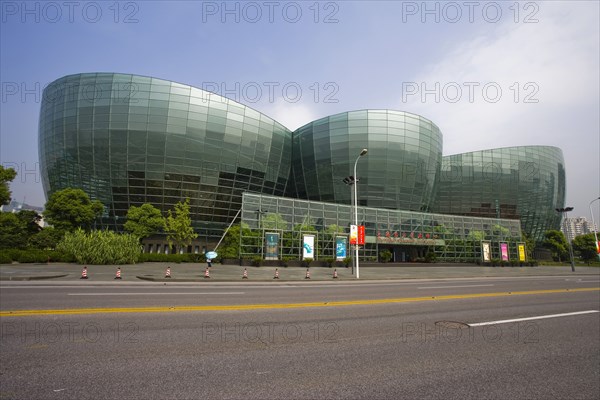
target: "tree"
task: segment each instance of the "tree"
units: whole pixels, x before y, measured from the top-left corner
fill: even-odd
[[[64,236],[65,232],[60,230],[53,227],[46,227],[31,237],[29,242],[31,246],[40,249],[55,249],[58,244]]]
[[[16,214],[8,212],[0,212],[0,248],[23,248],[27,247],[28,239],[28,234],[26,225],[23,222]]]
[[[574,238],[572,244],[574,251],[576,251],[584,261],[588,262],[593,261],[598,258],[597,254],[595,238],[593,233],[589,233],[591,234],[580,235]]]
[[[561,231],[553,230],[549,230],[544,233],[544,237],[543,246],[548,249],[553,253],[553,257],[556,257],[560,262],[562,258],[569,258],[568,251],[568,243],[564,235]]]
[[[345,232],[345,228],[337,225],[336,224],[332,224],[328,226],[327,227],[325,231],[328,234],[332,236],[335,236],[339,234],[344,234]]]
[[[28,235],[28,239],[42,230],[42,228],[39,224],[42,218],[40,214],[35,211],[31,210],[20,210],[16,215],[21,221]]]
[[[59,230],[72,231],[79,227],[89,231],[94,220],[102,214],[104,208],[101,202],[97,200],[92,201],[86,193],[80,189],[67,188],[53,193],[45,206],[44,216],[49,223]]]
[[[261,218],[261,227],[265,229],[286,230],[288,225],[287,221],[283,218],[281,214],[275,213],[269,213]]]
[[[11,168],[5,168],[0,164],[0,205],[4,205],[9,203],[11,199],[11,192],[9,189],[9,185],[8,183],[13,181],[17,174],[15,170]]]
[[[475,243],[479,243],[483,240],[485,239],[485,232],[481,231],[473,230],[474,231],[470,231],[467,237],[468,240],[473,242]]]
[[[532,259],[533,257],[533,251],[535,247],[536,243],[534,238],[530,235],[526,234],[528,233],[523,232],[522,235],[522,239],[525,243],[526,249],[527,259]]]
[[[172,211],[168,209],[168,216],[165,222],[165,229],[167,233],[167,241],[170,247],[172,247],[174,243],[179,249],[184,246],[191,244],[192,240],[198,236],[194,231],[191,225],[189,198],[186,198],[185,202],[178,202],[175,206],[175,215],[173,215]]]
[[[140,239],[140,240],[153,234],[165,228],[165,220],[160,211],[151,204],[146,203],[139,207],[131,206],[127,213],[127,220],[124,225],[124,229]]]
[[[253,232],[246,223],[241,223],[241,226],[237,224],[233,225],[228,231],[223,240],[223,241],[218,249],[218,253],[221,259],[226,258],[240,258],[240,241],[244,248],[244,252],[247,253],[249,252],[260,253],[260,232]]]

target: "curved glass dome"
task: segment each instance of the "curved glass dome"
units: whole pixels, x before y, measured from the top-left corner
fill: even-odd
[[[357,173],[359,181],[358,204],[371,207],[394,209],[427,211],[431,207],[442,155],[442,135],[438,127],[430,121],[418,115],[393,110],[363,110],[336,114],[310,123],[293,132],[292,174],[290,179],[289,196],[305,199],[350,204],[352,190],[342,182],[344,178],[353,175],[354,164],[362,149],[367,147],[368,153],[357,162]]]
[[[548,146],[521,146],[484,150],[447,156],[443,157],[437,196],[433,210],[440,213],[499,218],[521,219],[522,230],[538,241],[543,239],[543,235],[546,230],[560,228],[560,215],[554,210],[565,206],[565,169],[563,155],[561,149]]]
[[[39,149],[43,186],[47,196],[58,190],[69,187],[83,188],[92,198],[100,200],[106,207],[103,222],[109,225],[123,223],[128,207],[148,202],[165,211],[186,197],[190,198],[192,220],[198,229],[223,228],[241,207],[241,194],[245,191],[276,195],[284,195],[290,169],[291,131],[267,116],[229,99],[189,86],[150,77],[112,73],[85,73],[63,77],[51,83],[44,91],[39,124]]]

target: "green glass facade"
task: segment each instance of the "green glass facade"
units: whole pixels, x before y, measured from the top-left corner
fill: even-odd
[[[39,123],[39,148],[43,186],[47,196],[58,190],[69,187],[83,188],[92,198],[101,200],[107,208],[101,224],[119,229],[129,207],[150,203],[165,212],[186,197],[190,197],[191,215],[196,229],[203,235],[219,236],[241,207],[241,195],[245,191],[279,195],[284,195],[290,167],[291,131],[267,116],[233,101],[189,86],[149,77],[108,73],[68,75],[45,88]]]
[[[565,201],[565,168],[562,152],[559,148],[544,146],[524,146],[493,149],[454,155],[443,157],[436,201],[432,210],[437,213],[484,217],[517,219],[521,221],[523,231],[538,241],[542,240],[545,231],[551,229],[559,230],[561,216],[555,212],[555,208],[563,208]]]
[[[519,220],[446,215],[440,214],[358,207],[358,223],[365,226],[365,244],[359,251],[360,260],[378,261],[380,252],[385,249],[391,251],[394,261],[415,261],[432,251],[438,261],[473,261],[482,259],[482,240],[491,243],[491,258],[500,259],[500,243],[507,243],[508,260],[518,260],[518,245],[521,241],[521,226]],[[280,234],[280,256],[300,259],[303,235],[315,235],[317,259],[335,258],[335,237],[349,235],[349,225],[353,215],[353,206],[245,193],[241,217],[242,224],[251,230],[241,237],[241,257],[252,258],[264,251],[264,247],[256,243],[264,243],[265,234],[273,232]],[[260,240],[256,241],[257,233]]]
[[[358,204],[371,207],[423,211],[430,210],[442,155],[442,135],[438,127],[429,120],[411,113],[388,110],[362,110],[338,114],[317,120],[298,129],[293,133],[292,172],[288,193],[288,197],[331,202],[341,204],[351,204],[351,192],[342,182],[344,178],[353,175],[354,163],[362,148],[368,148],[368,155],[360,159],[357,167],[359,178]]]
[[[373,258],[387,245],[399,259],[421,257],[424,250],[433,251],[440,259],[453,260],[477,258],[477,243],[484,239],[493,243],[508,242],[512,253],[522,230],[540,241],[545,230],[559,228],[560,217],[553,209],[565,206],[565,166],[560,148],[539,146],[502,148],[442,157],[442,135],[435,123],[412,113],[389,110],[362,110],[341,113],[316,120],[292,132],[269,117],[229,99],[190,86],[151,77],[112,73],[86,73],[66,76],[53,82],[44,91],[39,120],[39,152],[43,186],[47,198],[55,191],[70,187],[80,188],[105,205],[105,211],[97,226],[121,230],[129,207],[150,203],[165,213],[186,198],[190,199],[192,223],[204,247],[214,246],[242,207],[242,221],[263,230],[258,221],[264,213],[281,213],[289,224],[287,236],[300,224],[313,226],[322,241],[331,225],[339,225],[339,234],[347,234],[354,188],[345,184],[362,149],[369,150],[357,163],[359,221],[366,225],[368,242],[360,257]],[[328,244],[319,242],[325,254]],[[271,212],[269,201],[278,205]]]

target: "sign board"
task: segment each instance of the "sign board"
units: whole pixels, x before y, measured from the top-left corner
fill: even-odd
[[[337,238],[336,236],[336,260],[340,261],[346,258],[347,256],[347,237],[338,236]]]
[[[357,225],[351,225],[350,228],[350,244],[352,245],[356,245],[358,240],[358,229]]]
[[[508,244],[506,243],[500,243],[500,247],[501,259],[503,261],[508,261],[509,259],[508,248]]]
[[[357,238],[359,246],[360,245],[364,245],[365,243],[365,226],[361,225],[359,225],[358,228],[358,233]]]
[[[265,260],[277,260],[278,258],[279,233],[267,232],[265,235],[266,246],[265,253]]]
[[[314,235],[304,235],[303,240],[303,254],[302,259],[308,259],[306,258],[314,259],[315,252],[314,251]]]
[[[490,242],[482,242],[482,258],[484,262],[490,262],[491,260],[491,246]]]
[[[519,243],[518,245],[519,261],[524,261],[526,260],[525,245],[524,243]]]

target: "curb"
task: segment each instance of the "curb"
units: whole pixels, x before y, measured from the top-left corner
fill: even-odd
[[[0,281],[22,281],[39,280],[52,279],[56,278],[60,278],[68,276],[68,274],[60,274],[62,275],[40,276],[16,276],[4,277],[0,277]]]

